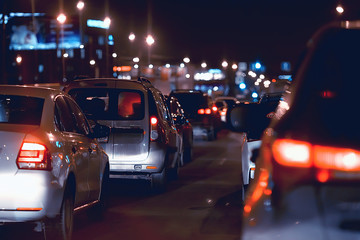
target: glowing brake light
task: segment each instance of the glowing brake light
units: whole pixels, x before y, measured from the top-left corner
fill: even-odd
[[[207,108],[205,110],[205,114],[207,115],[211,114],[211,109]]]
[[[150,118],[151,125],[156,125],[158,121],[156,117],[151,117],[151,120]]]
[[[36,143],[24,142],[22,145],[18,155],[17,162],[18,168],[23,169],[29,169],[50,170],[51,168],[51,160],[48,154],[47,148],[42,144]]]
[[[272,148],[274,157],[277,162],[282,165],[288,166],[299,167],[310,167],[312,164],[310,156],[311,145],[307,142],[288,139],[277,139],[274,143]]]
[[[205,110],[203,109],[198,109],[198,114],[202,115],[205,114]]]
[[[150,119],[151,130],[150,133],[150,140],[153,141],[157,140],[159,136],[158,129],[158,121],[157,117],[153,116]]]
[[[213,106],[212,109],[215,113],[218,109],[216,106]]]
[[[319,169],[327,169],[345,171],[360,171],[360,151],[348,148],[342,148],[317,145],[312,145],[307,142],[289,139],[276,139],[272,147],[274,158],[278,163],[285,166],[302,167],[311,167],[313,166]],[[325,177],[321,178],[325,180]],[[325,176],[324,173],[321,175]]]
[[[314,165],[319,168],[326,169],[331,169],[345,171],[360,171],[360,152],[352,149],[343,148],[339,148],[315,145],[313,148],[314,150]]]

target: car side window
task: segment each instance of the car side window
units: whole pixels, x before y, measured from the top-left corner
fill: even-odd
[[[85,116],[80,109],[76,103],[71,99],[67,97],[65,97],[65,101],[66,101],[71,110],[71,114],[76,127],[76,132],[80,134],[87,135],[90,133],[90,130],[86,120]]]
[[[58,96],[55,100],[55,123],[58,129],[63,132],[76,132],[76,127],[73,120],[72,115],[68,106],[62,96]]]
[[[167,121],[170,124],[172,124],[172,119],[169,113],[168,109],[165,104],[163,96],[158,92],[154,90],[151,91],[154,96],[155,101],[159,114],[162,119]]]

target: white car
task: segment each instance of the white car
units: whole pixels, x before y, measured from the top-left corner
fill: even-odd
[[[91,129],[83,113],[73,99],[62,91],[48,88],[1,85],[0,91],[0,223],[33,222],[42,227],[48,239],[71,239],[73,224],[73,212],[88,206],[93,206],[94,213],[100,213],[104,206],[105,188],[108,179],[109,171],[108,157],[95,138],[108,136],[108,127],[97,125]]]

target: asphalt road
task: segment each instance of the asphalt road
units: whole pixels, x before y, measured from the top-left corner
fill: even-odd
[[[85,212],[75,216],[75,222],[73,239],[100,240],[120,239],[125,240],[185,240],[189,239],[204,240],[228,240],[240,239],[240,231],[242,208],[242,185],[240,176],[241,168],[241,144],[242,134],[221,131],[217,140],[209,142],[199,139],[195,139],[194,154],[194,160],[180,169],[179,179],[170,182],[165,193],[155,194],[150,191],[150,185],[143,181],[111,181],[111,193],[109,207],[103,220],[90,220]],[[0,239],[26,239],[43,239],[43,235],[32,231],[28,225],[13,225],[0,229]]]

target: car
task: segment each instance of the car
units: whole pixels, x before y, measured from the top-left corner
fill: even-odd
[[[166,101],[168,107],[177,129],[182,138],[184,155],[182,164],[183,166],[185,162],[191,162],[193,157],[193,128],[191,124],[187,118],[186,119],[185,113],[183,109],[177,99],[173,96],[167,96]]]
[[[335,21],[319,29],[308,42],[306,50],[297,67],[290,87],[279,104],[270,125],[264,132],[256,164],[255,178],[250,187],[245,202],[242,229],[242,239],[359,239],[360,206],[360,131],[357,98],[360,87],[360,82],[355,78],[360,61],[358,56],[360,52],[360,21]]]
[[[97,214],[92,216],[101,217],[100,213],[104,210],[109,176],[109,164],[108,157],[96,139],[108,136],[109,128],[100,125],[90,128],[87,119],[73,99],[62,91],[49,88],[7,85],[1,85],[0,90],[0,217],[0,223],[4,224],[25,222],[36,223],[37,232],[43,230],[48,239],[71,239],[73,224],[73,213],[86,208]]]
[[[226,123],[226,114],[228,109],[240,103],[237,99],[237,98],[229,96],[219,96],[214,99],[214,104],[217,108],[220,115],[220,118],[223,123]]]
[[[64,86],[64,91],[71,95],[90,119],[110,127],[111,129],[110,137],[100,142],[109,156],[110,162],[110,179],[142,179],[150,182],[152,189],[156,192],[162,192],[166,190],[167,181],[178,177],[180,164],[183,160],[182,143],[181,137],[178,133],[168,109],[163,94],[157,89],[153,85],[147,78],[140,78],[127,80],[112,78],[104,78],[82,79],[76,80]]]
[[[213,105],[213,102],[210,96],[206,94],[199,90],[195,90],[177,89],[170,92],[169,96],[173,96],[176,97],[184,110],[187,118],[193,126],[194,137],[204,137],[210,141],[215,140],[217,136],[217,133],[220,129],[221,125],[220,116],[217,111],[217,107]]]
[[[245,190],[247,190],[251,182],[255,176],[256,165],[254,159],[256,159],[257,153],[256,153],[261,145],[261,136],[264,130],[268,127],[276,109],[283,95],[283,91],[278,93],[269,93],[262,95],[259,102],[238,102],[226,111],[226,124],[229,129],[235,132],[240,132],[244,133],[242,149],[241,150],[242,174],[242,178]]]

